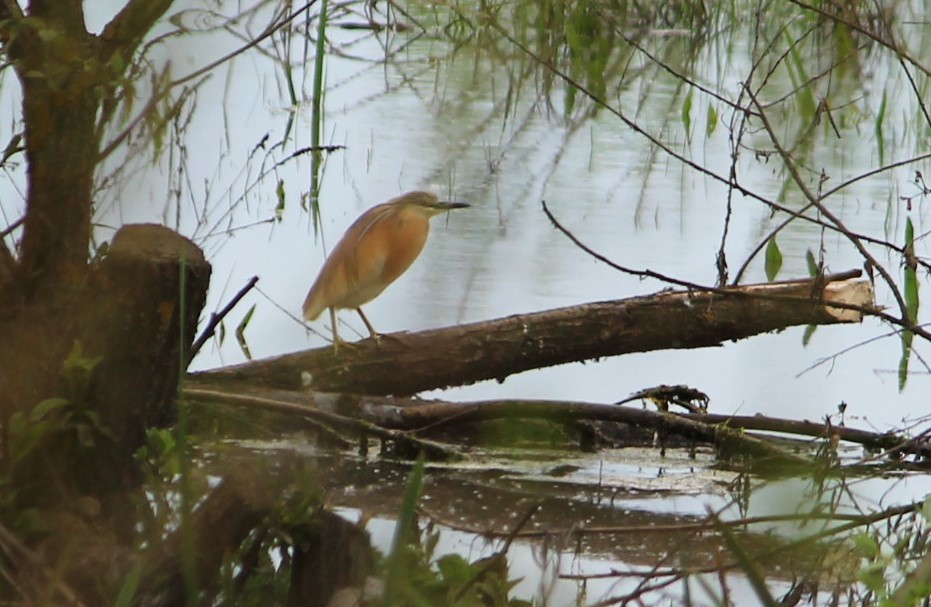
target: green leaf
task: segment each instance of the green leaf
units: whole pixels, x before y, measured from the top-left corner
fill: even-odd
[[[416,506],[422,490],[425,470],[424,456],[421,454],[411,471],[404,494],[392,543],[392,553],[396,552],[403,545],[410,543],[414,538],[413,534],[416,520]]]
[[[570,85],[567,88],[564,100],[564,113],[567,117],[571,115],[575,105],[576,95],[576,88]]]
[[[276,220],[280,221],[282,220],[285,208],[285,200],[286,200],[284,183],[284,179],[279,179],[276,189],[277,203],[275,211]]]
[[[764,574],[759,568],[758,563],[747,553],[730,528],[725,525],[719,520],[714,520],[715,526],[721,535],[738,567],[745,575],[757,597],[758,603],[767,607],[776,607],[778,604],[766,585],[766,578]]]
[[[874,537],[866,533],[860,533],[851,538],[855,549],[859,554],[868,559],[874,559],[879,557],[881,553],[880,546]]]
[[[448,554],[439,558],[436,562],[436,566],[444,580],[450,585],[455,586],[459,586],[468,582],[476,572],[472,570],[471,566],[461,555],[455,554]]]
[[[251,360],[251,354],[244,333],[252,318],[256,307],[254,303],[237,327],[235,333],[238,344],[246,356]]]
[[[819,265],[815,258],[814,254],[812,252],[810,248],[806,252],[806,262],[810,277],[815,277],[819,275],[820,271]]]
[[[859,578],[862,583],[875,594],[882,596],[886,595],[885,586],[884,569],[880,563],[872,563],[860,571]]]
[[[900,392],[906,387],[908,372],[908,366],[910,357],[913,334],[911,331],[903,331],[902,336],[902,354],[900,358],[898,369],[898,385]]]
[[[82,371],[89,372],[93,370],[102,359],[102,357],[89,358],[84,356],[82,343],[76,339],[68,355],[63,364],[66,373],[77,371]]]
[[[804,331],[802,340],[803,346],[807,346],[810,342],[810,341],[817,329],[817,325],[807,325]]]
[[[37,404],[29,413],[29,421],[34,422],[42,420],[50,412],[68,405],[70,401],[64,398],[49,398]]]
[[[718,114],[713,104],[709,104],[708,107],[706,119],[706,137],[710,137],[715,131],[717,127],[718,119]]]
[[[393,536],[391,546],[386,565],[387,576],[382,603],[384,607],[400,604],[399,600],[407,574],[411,573],[405,567],[404,555],[410,551],[416,541],[416,508],[422,490],[425,471],[424,455],[421,454],[411,471],[406,485]]]
[[[690,90],[684,100],[681,112],[681,119],[685,129],[686,139],[689,140],[691,131],[691,119],[692,97],[692,93]]]
[[[19,411],[11,415],[10,424],[9,452],[11,461],[15,463],[26,457],[39,443],[50,430],[51,426],[46,420],[32,423],[27,423]]]
[[[887,105],[887,97],[884,89],[882,96],[880,106],[876,116],[874,128],[875,130],[875,138],[878,149],[878,165],[880,166],[884,165],[884,141],[883,126]]]
[[[905,225],[904,266],[904,297],[908,319],[911,324],[917,323],[919,304],[919,286],[916,269],[917,265],[914,250],[914,225],[909,217]],[[906,329],[902,334],[902,354],[899,364],[898,373],[899,387],[900,391],[905,388],[908,372],[908,365],[911,353],[911,346],[914,335],[912,331]]]
[[[765,251],[765,272],[768,281],[773,281],[781,269],[783,261],[783,257],[776,241],[775,235],[770,238]]]
[[[783,34],[789,50],[786,65],[792,85],[796,90],[795,94],[798,105],[799,114],[807,121],[815,120],[817,106],[809,77],[806,71],[804,62],[799,52],[797,43],[786,30]]]
[[[919,288],[916,269],[917,265],[915,260],[914,245],[914,227],[910,218],[908,217],[905,230],[905,262],[904,285],[904,297],[908,315],[910,322],[916,323],[918,317],[919,299],[918,288]]]
[[[931,521],[931,493],[924,498],[920,511],[920,514],[927,520]]]
[[[114,607],[130,607],[133,603],[133,599],[138,589],[140,583],[143,570],[143,561],[139,560],[124,580],[115,602],[113,603]]]

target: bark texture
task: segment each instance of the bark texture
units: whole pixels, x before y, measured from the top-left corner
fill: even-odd
[[[15,489],[1,504],[15,512],[30,511],[43,523],[43,530],[18,529],[22,533],[38,531],[33,549],[61,568],[62,584],[86,604],[100,604],[112,598],[109,583],[120,584],[122,579],[108,579],[126,565],[121,556],[129,549],[144,497],[138,494],[142,479],[133,454],[143,445],[147,428],[166,425],[174,420],[178,380],[187,363],[187,354],[206,295],[211,270],[199,249],[188,240],[161,226],[127,226],[117,234],[108,257],[90,266],[82,285],[50,294],[20,309],[0,322],[0,406],[3,434],[0,474]],[[34,587],[48,582],[40,570],[23,571],[27,579],[39,573]],[[72,560],[76,550],[85,555],[78,563]]]
[[[369,338],[335,354],[329,347],[290,354],[197,374],[204,379],[247,381],[271,387],[294,389],[306,384],[315,391],[402,395],[491,379],[503,381],[507,376],[532,369],[636,352],[707,347],[792,326],[860,322],[862,310],[873,309],[872,287],[868,281],[832,281],[823,279],[738,287],[711,291],[667,291],[641,297],[588,304],[423,332],[384,335],[378,346]],[[857,271],[842,276],[858,275]]]

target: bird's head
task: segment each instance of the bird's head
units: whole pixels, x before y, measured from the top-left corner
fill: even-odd
[[[460,202],[440,201],[436,194],[426,191],[412,191],[397,197],[394,202],[400,206],[407,206],[415,208],[429,217],[454,209],[470,207],[469,204]]]

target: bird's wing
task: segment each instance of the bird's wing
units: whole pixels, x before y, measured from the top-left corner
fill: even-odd
[[[379,205],[366,212],[353,223],[328,256],[304,302],[303,313],[305,319],[314,321],[327,307],[357,307],[379,293],[381,289],[376,290],[374,294],[358,303],[359,297],[367,294],[379,281],[386,257],[385,252],[376,250],[365,244],[377,240],[372,238],[373,234],[390,214],[391,209],[384,205]]]

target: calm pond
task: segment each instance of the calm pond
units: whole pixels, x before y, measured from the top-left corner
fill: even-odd
[[[473,206],[435,219],[426,250],[412,268],[365,310],[380,332],[412,331],[659,291],[671,285],[614,271],[574,246],[543,214],[542,200],[565,227],[592,249],[622,265],[713,286],[722,249],[733,281],[744,260],[788,217],[708,174],[729,178],[733,168],[743,190],[798,211],[806,205],[762,123],[732,106],[758,109],[742,87],[750,81],[775,134],[796,159],[803,183],[813,191],[826,191],[854,177],[926,153],[929,132],[904,67],[919,73],[917,85],[926,99],[927,77],[856,29],[818,25],[819,16],[790,3],[708,3],[707,14],[655,13],[631,3],[567,3],[565,21],[546,22],[554,3],[506,3],[490,17],[485,3],[330,4],[320,144],[336,146],[317,167],[303,149],[312,144],[315,19],[294,21],[294,38],[272,37],[261,54],[244,54],[209,76],[184,108],[185,123],[153,168],[150,156],[113,159],[129,166],[98,201],[99,239],[109,238],[108,227],[136,221],[165,221],[203,246],[214,269],[208,311],[217,310],[254,275],[260,283],[225,321],[225,337],[207,346],[192,366],[198,370],[242,362],[248,357],[233,334],[249,313],[243,333],[249,356],[259,358],[328,344],[326,317],[304,329],[298,320],[301,303],[328,251],[362,210],[407,191],[424,188]],[[686,384],[710,395],[710,411],[839,422],[842,402],[846,425],[881,431],[906,427],[915,435],[927,426],[928,369],[913,355],[904,389],[898,376],[903,344],[891,325],[869,318],[861,324],[819,327],[806,343],[804,326],[703,350],[667,350],[539,370],[493,382],[421,395],[452,400],[530,398],[610,403],[659,384]],[[534,525],[656,525],[688,522],[731,504],[725,516],[783,514],[812,510],[822,498],[810,478],[753,478],[744,503],[736,502],[738,474],[715,468],[713,454],[645,449],[511,459],[492,452],[463,467],[429,470],[423,506],[448,524],[439,549],[479,557],[491,545],[477,535],[479,518],[507,527],[517,495],[541,495],[559,515]],[[681,554],[712,563],[700,540],[646,534],[546,545],[523,539],[511,548],[512,576],[525,578],[516,592],[552,605],[589,604],[628,592],[639,580],[554,580],[553,572],[580,575],[687,565]],[[917,171],[927,172],[927,159],[892,167],[849,184],[823,203],[851,231],[902,246],[910,219],[918,258],[926,255],[927,216]],[[377,544],[386,547],[407,469],[381,461],[343,462],[360,478],[334,491],[331,501],[353,520],[364,513]],[[182,38],[163,53],[177,77],[241,46],[244,32],[257,33],[271,16],[267,6],[238,22],[224,24],[217,14],[190,10],[182,19],[196,35]],[[778,232],[779,279],[808,277],[808,251],[834,272],[864,267],[863,255],[841,233],[797,220]],[[854,481],[832,497],[840,510],[867,511],[924,498],[931,485],[921,474]],[[917,3],[898,3],[866,24],[888,19],[909,57],[928,57],[927,10]],[[297,439],[241,444],[243,450],[275,457],[304,453]],[[903,289],[902,255],[874,242],[868,249]],[[765,282],[765,256],[762,251],[749,262],[741,282]],[[342,334],[351,340],[366,332],[354,314],[342,313]],[[877,281],[877,303],[900,314],[889,287]],[[683,594],[682,582],[647,595],[654,602]],[[742,575],[731,579],[731,598],[751,592]],[[772,525],[786,539],[799,532],[797,524]],[[601,107],[559,75],[563,74],[605,103]],[[457,530],[461,509],[476,509]],[[926,273],[919,271],[919,294],[925,294]],[[319,216],[309,211],[316,186]],[[927,354],[928,344],[916,338],[916,351]],[[841,452],[850,461],[862,454],[856,449]]]

